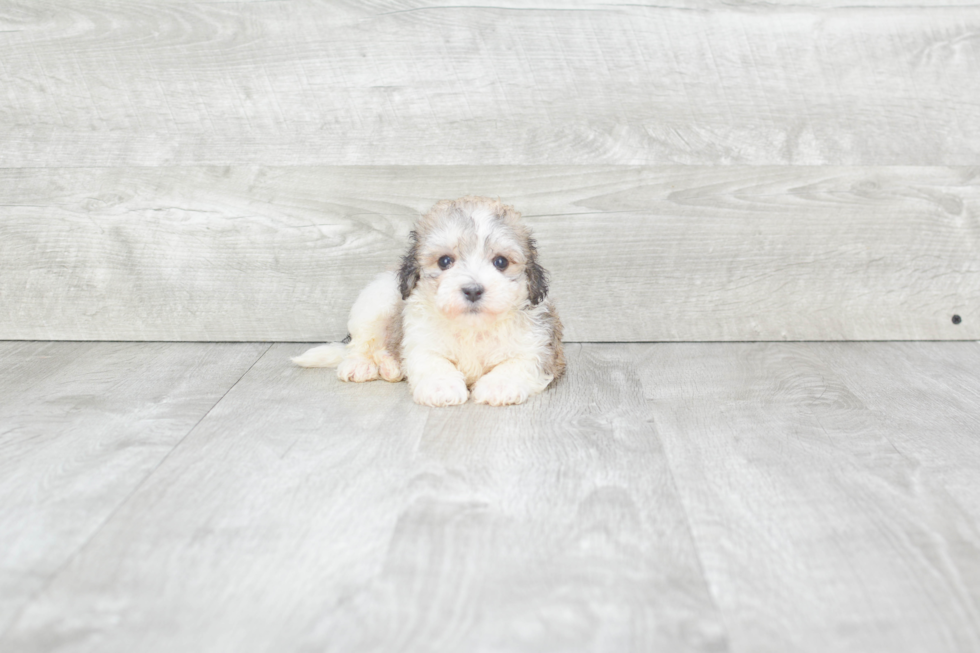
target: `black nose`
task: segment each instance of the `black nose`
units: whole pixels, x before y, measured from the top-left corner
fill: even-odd
[[[478,302],[484,291],[484,287],[480,285],[475,284],[473,285],[466,286],[461,289],[467,300],[473,303]]]

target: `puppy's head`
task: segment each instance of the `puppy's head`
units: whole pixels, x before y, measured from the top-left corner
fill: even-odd
[[[491,319],[525,306],[541,303],[548,293],[546,272],[537,264],[535,245],[529,231],[520,221],[520,213],[497,200],[479,197],[465,197],[460,199],[439,202],[421,218],[411,235],[412,244],[402,263],[399,276],[401,294],[405,300],[413,293],[421,293],[424,299],[446,317],[472,316]]]

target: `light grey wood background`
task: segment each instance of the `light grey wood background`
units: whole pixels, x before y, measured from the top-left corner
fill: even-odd
[[[980,4],[973,0],[666,1],[628,4],[579,1],[314,0],[235,2],[35,1],[0,3],[0,340],[282,340],[296,343],[0,342],[0,651],[505,651],[959,652],[980,650],[980,351],[978,343],[634,343],[653,340],[976,339],[980,337]],[[536,233],[571,340],[615,344],[568,344],[569,374],[555,387],[519,407],[430,409],[413,404],[403,384],[341,384],[330,371],[297,369],[287,361],[311,341],[341,338],[348,307],[364,282],[399,258],[413,218],[438,199],[467,193],[497,195],[522,209]]]
[[[426,0],[294,0],[278,2],[35,2],[5,2],[0,19],[2,57],[0,110],[9,131],[0,159],[4,167],[68,166],[396,164],[401,165],[653,164],[976,165],[980,141],[976,78],[980,9],[975,2],[864,2],[826,1],[766,3],[682,0],[644,4],[571,1],[475,3]]]
[[[438,4],[430,0],[297,0],[278,2],[4,2],[0,15],[0,339],[323,340],[343,337],[346,312],[362,284],[401,254],[411,219],[438,199],[472,192],[499,196],[524,210],[537,233],[570,340],[980,339],[980,130],[980,40],[980,5],[960,0],[939,6],[905,1],[770,3],[674,0],[653,5],[573,1]]]
[[[980,649],[980,342],[849,343],[570,344],[568,376],[523,406],[496,409],[472,404],[435,410],[413,404],[404,383],[343,384],[328,370],[299,369],[288,361],[306,344],[0,343],[0,407],[0,650],[23,653],[169,651],[582,651],[883,652],[965,652]]]
[[[879,339],[980,339],[980,168],[707,167],[401,167],[151,168],[0,170],[0,201],[6,216],[0,226],[0,292],[8,309],[0,315],[0,332],[7,338],[142,340],[324,340],[344,338],[349,305],[372,276],[396,263],[404,252],[411,223],[432,199],[474,192],[501,194],[522,208],[539,241],[542,261],[552,274],[552,290],[571,341]]]
[[[42,590],[50,577],[59,572],[201,419],[269,346],[253,344],[142,343],[0,343],[0,562],[0,632],[4,631],[32,596]]]

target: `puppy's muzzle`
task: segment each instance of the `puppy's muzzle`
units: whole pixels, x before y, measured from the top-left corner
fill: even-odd
[[[472,284],[461,288],[461,291],[469,302],[474,303],[478,302],[484,293],[484,286],[477,284]]]

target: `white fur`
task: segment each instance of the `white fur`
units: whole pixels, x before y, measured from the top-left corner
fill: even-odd
[[[402,301],[399,293],[397,276],[392,272],[383,272],[361,291],[352,308],[348,324],[351,341],[345,346],[340,343],[332,343],[313,348],[291,361],[303,367],[337,367],[339,378],[344,381],[365,382],[381,378],[394,382],[402,379],[401,368],[396,356],[388,347],[389,330],[400,316]]]
[[[409,298],[404,312],[403,363],[416,402],[431,405],[444,405],[464,402],[467,396],[462,390],[473,386],[475,402],[496,405],[519,403],[548,386],[553,377],[543,371],[539,359],[539,352],[547,345],[545,332],[535,326],[527,316],[515,311],[495,319],[465,314],[448,318],[442,311],[432,311],[427,297],[419,292]],[[448,386],[456,386],[455,401],[443,403],[444,388]]]
[[[344,360],[346,347],[340,343],[328,343],[308,350],[301,355],[291,358],[291,361],[295,364],[302,367],[336,367]]]
[[[378,276],[360,293],[352,309],[348,325],[351,341],[345,347],[337,343],[314,348],[292,360],[302,366],[337,366],[340,380],[360,382],[382,378],[391,382],[407,377],[415,401],[428,406],[449,406],[463,403],[472,395],[475,402],[495,405],[516,404],[545,389],[564,368],[560,342],[560,325],[553,307],[546,300],[534,306],[529,299],[528,256],[534,253],[527,230],[516,222],[520,214],[496,201],[479,198],[465,198],[451,202],[440,202],[419,222],[417,243],[405,263],[417,262],[418,279],[405,302],[401,297],[398,274],[389,271]],[[477,302],[469,300],[462,289],[479,284],[484,290]],[[494,266],[493,260],[502,255],[510,262],[503,271]],[[454,259],[447,270],[437,262],[445,255]]]

